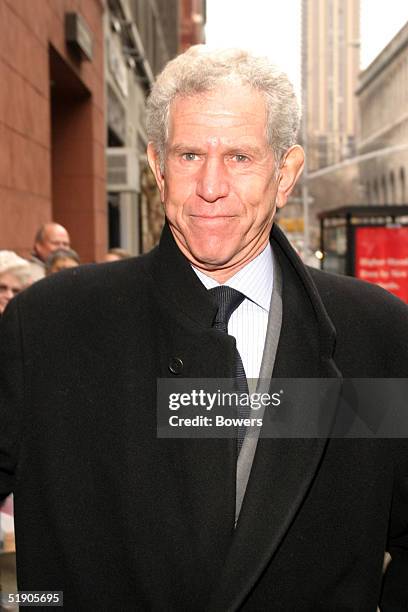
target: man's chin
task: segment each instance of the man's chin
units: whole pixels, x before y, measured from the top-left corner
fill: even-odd
[[[213,234],[199,234],[179,236],[177,232],[173,232],[176,242],[183,253],[190,263],[200,269],[210,271],[227,268],[233,265],[240,248],[239,242],[232,244],[225,232],[221,235]]]
[[[204,271],[211,271],[228,267],[233,264],[234,253],[221,248],[216,250],[207,247],[205,248],[190,248],[185,254],[191,263]]]

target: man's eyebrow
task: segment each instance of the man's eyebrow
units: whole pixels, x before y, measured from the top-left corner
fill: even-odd
[[[259,155],[263,154],[263,150],[259,147],[255,145],[248,143],[243,142],[229,147],[228,146],[227,153],[248,153],[254,155]]]
[[[233,145],[229,145],[225,147],[224,154],[241,153],[246,153],[254,155],[263,155],[264,152],[261,148],[249,143],[242,142]],[[189,152],[202,153],[206,152],[205,148],[202,148],[199,144],[195,145],[191,143],[187,143],[179,142],[180,143],[175,143],[169,147],[168,151],[173,154],[177,154]]]
[[[181,143],[175,143],[168,148],[169,152],[173,154],[176,154],[190,152],[204,152],[204,149],[197,145],[194,145],[190,143],[189,144],[180,142]]]

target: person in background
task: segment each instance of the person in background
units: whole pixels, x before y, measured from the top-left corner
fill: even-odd
[[[2,315],[7,305],[12,298],[23,289],[28,279],[30,271],[30,264],[24,259],[18,256],[14,251],[2,250],[0,253],[0,316]]]
[[[52,253],[50,255],[47,259],[45,266],[47,276],[54,273],[67,268],[77,267],[80,263],[80,259],[78,254],[75,250],[67,248],[68,249],[58,249]]]
[[[59,249],[70,249],[70,237],[66,229],[60,224],[54,222],[50,222],[42,225],[38,230],[35,236],[34,245],[30,260],[31,268],[31,276],[32,282],[39,280],[46,275],[46,269],[45,264],[50,254]]]
[[[15,252],[7,250],[0,250],[0,319],[8,304],[25,286],[29,279],[30,266],[29,262],[18,256]],[[13,495],[9,495],[5,500],[0,501],[0,550],[7,553],[12,553],[8,557],[6,563],[6,557],[0,558],[0,596],[2,591],[7,591],[16,590],[15,567],[15,557],[11,557],[15,550],[14,524],[13,517]],[[0,610],[17,610],[18,608],[13,606],[7,607],[0,605]]]
[[[129,252],[124,249],[120,248],[112,248],[107,252],[102,261],[103,262],[110,262],[117,261],[129,258],[132,256]]]

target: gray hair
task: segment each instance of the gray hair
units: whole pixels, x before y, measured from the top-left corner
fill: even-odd
[[[171,104],[176,96],[189,96],[209,91],[219,85],[236,82],[248,85],[264,94],[267,114],[267,139],[279,164],[287,149],[295,144],[300,120],[300,111],[293,87],[286,74],[270,62],[268,58],[254,56],[245,50],[237,49],[223,49],[211,51],[204,45],[195,45],[168,63],[154,84],[147,103],[147,135],[159,156],[160,163],[163,170],[167,142],[169,117]]]
[[[4,250],[0,250],[0,275],[7,273],[11,273],[18,277],[27,275],[30,269],[30,265],[28,261],[18,256],[14,251]]]
[[[45,263],[46,270],[49,271],[55,263],[59,260],[63,260],[70,259],[74,261],[78,264],[80,264],[80,258],[77,252],[69,247],[64,249],[58,249],[52,252],[48,257]]]

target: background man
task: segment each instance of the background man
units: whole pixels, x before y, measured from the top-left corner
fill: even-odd
[[[156,382],[162,378],[233,378],[243,384],[245,375],[273,382],[273,378],[407,377],[408,313],[406,305],[373,285],[306,269],[273,221],[276,208],[284,206],[303,166],[303,150],[295,144],[299,115],[293,90],[285,75],[264,60],[239,51],[210,52],[195,47],[171,62],[155,83],[148,106],[149,161],[156,177],[167,218],[160,245],[147,255],[118,262],[113,276],[110,265],[86,266],[50,278],[15,298],[1,321],[0,356],[0,496],[14,490],[19,588],[27,590],[63,590],[65,610],[93,610],[296,611],[375,610],[378,602],[385,611],[408,608],[407,499],[408,454],[406,440],[330,439],[329,431],[311,439],[249,439],[165,439],[156,437]],[[382,569],[385,550],[393,557],[382,584]],[[313,419],[313,406],[306,404],[299,414],[306,421]]]
[[[30,261],[31,265],[31,276],[33,282],[44,277],[46,273],[45,264],[50,254],[58,249],[70,248],[70,238],[66,229],[60,224],[54,222],[50,222],[42,225],[37,232],[35,236],[33,251]]]

